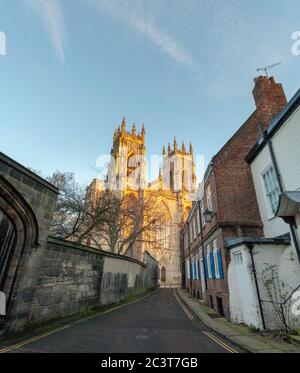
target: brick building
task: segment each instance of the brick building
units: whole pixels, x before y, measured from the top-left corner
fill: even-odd
[[[193,295],[204,299],[207,304],[213,308],[220,314],[230,318],[229,301],[227,277],[227,270],[230,259],[229,252],[225,249],[227,240],[240,237],[255,237],[264,236],[250,168],[245,158],[261,133],[259,127],[266,129],[271,120],[284,108],[287,102],[284,91],[281,84],[276,83],[273,77],[266,77],[260,76],[255,79],[253,93],[256,109],[252,114],[212,159],[204,175],[204,179],[198,192],[198,201],[196,201],[182,230],[182,255],[184,259],[184,268],[186,280],[186,286]]]

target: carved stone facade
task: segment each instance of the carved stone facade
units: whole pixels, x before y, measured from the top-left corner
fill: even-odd
[[[146,249],[158,261],[160,273],[160,285],[164,287],[178,287],[181,283],[180,250],[180,229],[192,205],[191,198],[196,188],[196,181],[193,150],[191,144],[188,152],[183,143],[181,149],[174,138],[173,150],[169,143],[167,151],[164,146],[161,159],[162,165],[159,172],[159,178],[147,184],[147,169],[145,139],[145,129],[143,125],[141,133],[137,133],[134,123],[130,132],[126,131],[126,121],[124,117],[122,123],[114,133],[110,164],[106,181],[106,186],[110,189],[125,194],[131,194],[136,198],[154,198],[158,202],[166,222],[154,233],[150,233],[152,237],[135,246],[132,256],[140,261]],[[96,192],[103,190],[105,181],[95,179],[89,187]]]

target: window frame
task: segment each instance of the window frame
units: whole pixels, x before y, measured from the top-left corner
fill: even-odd
[[[210,183],[206,189],[206,198],[207,210],[212,211],[213,211],[213,206],[212,197],[211,186]]]
[[[264,196],[267,206],[268,213],[270,218],[274,218],[278,207],[280,193],[280,189],[278,183],[274,167],[275,166],[271,163],[262,171],[261,176],[262,185],[264,193]],[[274,194],[276,195],[277,192],[277,205],[273,207],[274,200],[272,203],[272,198],[274,198]]]
[[[234,264],[237,265],[243,265],[244,260],[242,251],[240,250],[241,251],[234,252],[233,255]]]
[[[218,254],[219,249],[217,245],[217,239],[214,239],[212,243],[212,250],[214,259],[215,275],[216,279],[221,279],[221,271],[220,273]]]

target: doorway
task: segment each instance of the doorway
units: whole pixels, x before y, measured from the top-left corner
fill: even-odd
[[[166,270],[164,266],[161,268],[161,274],[160,278],[162,283],[165,283],[166,281]]]
[[[221,316],[225,316],[224,311],[223,302],[221,297],[216,297],[217,303],[217,311]]]

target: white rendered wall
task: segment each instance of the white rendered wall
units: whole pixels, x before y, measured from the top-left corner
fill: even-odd
[[[274,136],[272,140],[273,148],[275,156],[281,176],[283,187],[285,191],[293,191],[300,190],[300,108],[289,118]],[[266,237],[274,237],[289,232],[289,226],[280,218],[275,218],[269,208],[268,202],[265,193],[262,177],[262,175],[267,168],[271,165],[271,159],[268,147],[266,145],[264,148],[252,163],[251,168],[257,197],[262,221],[264,225],[264,232]]]
[[[262,325],[256,288],[252,271],[251,257],[248,249],[243,245],[230,250],[231,260],[228,271],[228,279],[230,303],[230,310],[232,322],[243,323],[247,325],[252,325],[260,329]],[[263,300],[270,300],[266,288],[262,279],[262,272],[271,265],[278,266],[278,272],[282,293],[290,294],[300,283],[300,270],[298,261],[291,246],[281,245],[256,245],[253,250],[254,261],[257,273],[258,284],[261,298]],[[267,329],[278,329],[279,325],[276,319],[272,305],[266,302],[262,302],[266,325]],[[241,252],[243,255],[243,264],[237,265],[234,260],[234,253]],[[290,312],[290,318],[294,327],[300,326],[300,318],[295,316]]]
[[[247,325],[252,325],[259,329],[262,327],[258,301],[255,288],[255,284],[253,280],[251,272],[252,268],[250,256],[246,247],[243,245],[230,250],[231,258],[228,270],[228,280],[230,304],[230,313],[232,321],[236,323],[243,323]],[[243,264],[236,264],[234,260],[234,253],[241,253],[243,258]]]

